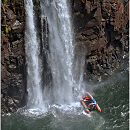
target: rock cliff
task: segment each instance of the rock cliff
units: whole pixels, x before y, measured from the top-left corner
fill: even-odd
[[[113,69],[117,68],[125,52],[128,56],[129,48],[128,36],[129,24],[129,1],[127,0],[75,0],[71,0],[70,3],[71,1],[72,12],[75,36],[76,51],[74,52],[80,53],[81,48],[85,50],[86,51],[85,68],[85,77],[91,79],[97,78],[101,76],[102,75],[111,73]]]
[[[25,105],[26,85],[26,67],[25,60],[24,41],[24,32],[25,24],[24,5],[24,0],[2,0],[1,3],[1,104],[2,114],[15,111],[20,107],[24,106]]]

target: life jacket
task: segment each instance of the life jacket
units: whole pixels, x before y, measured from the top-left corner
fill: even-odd
[[[83,100],[84,100],[84,101],[87,106],[91,103],[93,102],[90,98],[86,96]]]
[[[87,99],[91,99],[87,96],[86,96],[83,98],[83,100]]]
[[[93,97],[93,103],[95,103],[95,99]]]

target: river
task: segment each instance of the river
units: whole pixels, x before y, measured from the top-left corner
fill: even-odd
[[[99,113],[96,111],[93,112],[89,115],[84,112],[83,108],[79,102],[74,102],[73,104],[66,106],[68,105],[61,106],[55,105],[50,107],[47,112],[44,112],[40,110],[39,111],[34,109],[27,110],[26,108],[19,109],[16,113],[10,114],[3,117],[2,118],[2,130],[128,130],[129,128],[129,79],[128,66],[126,66],[127,60],[124,66],[124,64],[110,76],[108,76],[104,79],[97,83],[95,83],[91,82],[87,83],[87,86],[92,88],[91,92],[93,93],[93,97],[94,97],[101,108],[103,112]]]

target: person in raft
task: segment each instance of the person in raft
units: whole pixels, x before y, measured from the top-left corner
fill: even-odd
[[[83,96],[83,99],[89,110],[89,111],[93,111],[97,109],[96,104],[96,102],[94,98],[92,99],[87,96]]]

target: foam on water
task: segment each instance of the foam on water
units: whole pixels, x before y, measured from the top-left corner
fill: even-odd
[[[30,117],[41,118],[47,116],[49,114],[53,114],[54,118],[55,117],[59,116],[57,115],[57,111],[63,114],[70,115],[84,115],[88,117],[92,117],[91,114],[87,114],[84,110],[81,104],[79,103],[81,102],[74,102],[72,103],[67,105],[65,104],[61,105],[55,104],[48,106],[42,108],[44,109],[38,108],[25,108],[19,109],[19,112],[23,115]]]

